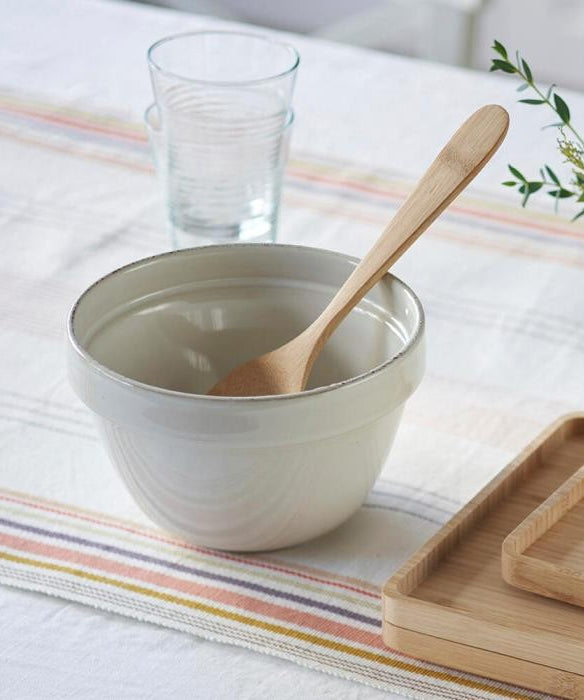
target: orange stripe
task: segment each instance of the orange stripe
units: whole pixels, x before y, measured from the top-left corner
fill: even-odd
[[[456,240],[460,245],[480,247],[485,250],[496,250],[515,257],[536,259],[549,261],[569,267],[584,268],[584,263],[575,258],[562,257],[515,246],[506,246],[498,243],[481,241],[476,238],[454,236],[432,229],[431,233],[439,238]],[[9,135],[11,139],[34,145],[39,145],[58,152],[75,154],[77,157],[126,167],[131,170],[149,173],[153,173],[153,166],[146,165],[117,158],[80,151],[76,151],[66,147],[31,138],[26,138],[19,134],[15,134],[11,131],[3,130],[0,126],[0,132]],[[284,201],[295,206],[300,206],[313,211],[345,217],[349,216],[354,220],[370,223],[386,222],[382,217],[369,217],[350,211],[345,211],[336,206],[330,206],[304,201],[300,198],[284,194]]]
[[[88,522],[110,527],[156,541],[201,553],[213,558],[223,559],[255,567],[292,575],[302,579],[312,581],[362,594],[371,598],[380,599],[380,594],[378,590],[373,591],[360,588],[333,580],[322,578],[280,565],[276,565],[254,558],[239,557],[227,553],[196,546],[183,541],[163,536],[157,533],[145,529],[141,530],[131,524],[124,524],[118,521],[99,518],[96,514],[79,510],[66,510],[60,504],[36,501],[32,501],[26,498],[24,494],[9,493],[5,490],[0,492],[0,499],[44,511],[79,519]],[[364,586],[369,582],[357,582]]]
[[[51,150],[63,153],[72,154],[78,157],[88,160],[103,162],[108,164],[121,165],[133,170],[149,173],[154,173],[154,166],[136,162],[129,160],[123,160],[114,156],[104,155],[93,152],[87,152],[81,149],[72,149],[60,144],[51,143],[15,132],[9,129],[4,129],[0,127],[0,134],[8,136],[11,140],[42,147]]]
[[[562,257],[515,246],[507,246],[491,242],[480,241],[475,238],[467,237],[457,237],[438,231],[434,228],[431,233],[441,238],[455,240],[461,245],[478,247],[488,250],[498,250],[514,257],[525,257],[549,261],[566,266],[580,268],[584,267],[584,263],[575,258]],[[145,165],[113,157],[78,151],[59,145],[47,143],[38,139],[26,138],[9,130],[3,130],[0,126],[0,134],[4,133],[13,139],[30,144],[39,145],[54,151],[65,153],[72,153],[79,157],[89,160],[95,160],[110,164],[125,166],[130,169],[147,173],[153,173],[153,166]],[[370,223],[386,222],[382,217],[366,216],[351,211],[339,209],[338,205],[328,206],[307,201],[289,194],[284,194],[284,201],[295,206],[299,206],[318,212],[345,217],[349,216],[354,220]]]
[[[105,126],[99,126],[95,124],[95,119],[86,119],[82,121],[71,117],[64,116],[59,112],[41,112],[13,105],[10,105],[6,111],[17,114],[33,117],[41,121],[70,127],[74,127],[84,131],[95,133],[105,134],[126,140],[137,142],[147,142],[147,136],[143,130],[139,131],[136,125],[126,122],[122,123],[126,126],[127,130],[122,130],[118,127],[112,128]]]
[[[313,630],[344,638],[354,642],[382,650],[383,646],[380,635],[371,632],[323,618],[313,614],[262,601],[247,595],[217,588],[186,579],[180,579],[172,575],[104,558],[104,557],[49,544],[0,532],[0,543],[11,548],[53,559],[84,566],[179,592],[198,596],[225,605],[243,609],[256,614],[274,618],[287,623],[307,627]]]
[[[414,664],[308,633],[300,631],[233,612],[188,599],[175,596],[145,587],[57,564],[21,557],[0,551],[0,558],[18,564],[70,575],[96,583],[112,586],[127,591],[191,609],[293,639],[373,662],[404,671],[478,690],[497,693],[506,697],[528,700],[530,696],[479,681],[458,677],[446,671],[420,667]]]
[[[584,267],[584,261],[574,257],[561,256],[545,253],[541,251],[518,246],[516,240],[508,245],[499,242],[480,240],[478,236],[458,235],[452,233],[447,224],[433,224],[433,226],[426,235],[433,236],[440,239],[451,240],[461,245],[466,246],[478,247],[487,250],[500,251],[507,255],[515,257],[524,257],[549,261],[567,266],[580,268]],[[387,217],[366,215],[361,212],[345,209],[336,205],[317,204],[289,193],[284,193],[284,203],[294,207],[300,207],[340,218],[348,218],[368,224],[386,224]],[[536,240],[534,245],[539,245]]]
[[[453,203],[449,207],[449,211],[456,212],[475,218],[483,218],[504,223],[534,229],[546,233],[550,233],[579,240],[584,240],[584,235],[572,230],[567,230],[550,225],[541,224],[532,220],[524,220],[505,215],[492,213],[483,209],[479,210]],[[297,176],[310,181],[337,185],[351,189],[390,198],[396,201],[402,201],[408,196],[400,192],[393,191],[388,188],[373,186],[362,183],[341,178],[337,178],[307,173],[297,169],[289,168],[289,172],[296,172]]]
[[[74,118],[40,112],[29,107],[18,106],[10,102],[6,110],[38,118],[45,121],[110,135],[137,142],[144,142],[148,139],[144,133],[138,131],[139,125],[119,120],[109,120],[115,127],[96,126],[97,114],[80,113],[82,118]],[[450,205],[450,210],[475,218],[484,218],[498,222],[530,228],[544,233],[548,233],[584,241],[584,234],[580,234],[572,228],[565,229],[549,224],[542,224],[531,219],[527,220],[508,215],[489,212],[483,209],[479,210],[455,203]],[[404,192],[396,192],[384,186],[379,186],[368,184],[362,180],[369,179],[366,174],[361,174],[355,177],[361,180],[307,173],[302,167],[294,166],[292,160],[289,172],[296,173],[298,177],[310,181],[327,183],[355,190],[392,198],[397,201],[404,200]],[[307,167],[314,167],[310,163]]]
[[[130,122],[112,114],[91,112],[75,108],[68,104],[42,102],[32,99],[26,99],[19,97],[14,93],[5,93],[0,95],[0,108],[9,111],[14,108],[23,109],[34,109],[33,114],[44,114],[63,113],[65,112],[78,120],[85,121],[90,121],[110,125],[112,129],[116,127],[121,130],[137,130],[142,128],[135,123]]]

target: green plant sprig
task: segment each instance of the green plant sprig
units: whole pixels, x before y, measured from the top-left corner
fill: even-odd
[[[555,127],[559,129],[558,147],[565,159],[572,167],[572,179],[569,184],[562,185],[560,179],[547,164],[539,170],[540,179],[529,180],[516,167],[509,165],[509,170],[516,179],[505,181],[504,186],[517,187],[522,197],[522,206],[526,206],[530,196],[540,190],[547,190],[547,194],[555,199],[556,211],[560,199],[574,198],[577,203],[584,203],[584,140],[572,125],[570,109],[563,98],[555,92],[555,85],[551,85],[545,94],[535,83],[532,72],[527,62],[516,52],[516,64],[510,61],[506,48],[496,39],[492,47],[498,57],[493,59],[490,71],[500,71],[511,74],[516,74],[525,81],[519,86],[518,91],[532,89],[539,97],[518,100],[522,103],[537,106],[545,104],[554,111],[560,120],[543,128]],[[574,220],[584,215],[584,208],[573,217]],[[571,138],[566,135],[567,131],[571,132]]]

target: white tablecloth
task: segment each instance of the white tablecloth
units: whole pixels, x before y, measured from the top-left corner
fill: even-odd
[[[270,697],[285,698],[308,697],[387,698],[387,694],[239,648],[218,645],[176,632],[33,594],[0,587],[0,696],[8,698],[47,697]],[[289,37],[303,56],[295,100],[297,117],[292,149],[359,164],[365,170],[386,169],[418,175],[444,140],[472,110],[487,102],[501,102],[511,112],[512,126],[505,146],[475,183],[478,189],[498,188],[508,161],[535,172],[545,159],[555,159],[553,137],[543,140],[539,127],[545,118],[537,111],[516,106],[512,84],[498,76],[492,77],[293,36]],[[0,7],[0,87],[40,95],[67,105],[112,110],[137,121],[151,98],[144,50],[156,39],[167,34],[217,24],[214,20],[131,4],[73,0],[4,0]],[[581,381],[570,387],[551,378],[537,397],[539,407],[545,394],[548,407],[530,411],[527,395],[520,396],[526,425],[499,447],[484,447],[483,458],[464,479],[451,478],[452,494],[459,502],[471,496],[538,428],[564,410],[577,408],[582,399]],[[323,232],[302,230],[302,222],[282,220],[283,238],[363,254],[369,243],[345,228]],[[419,460],[431,460],[433,451],[452,456],[443,468],[456,475],[465,463],[461,445],[478,437],[463,435],[456,444],[437,433],[430,434],[431,444],[419,448]],[[417,431],[430,427],[439,402],[452,399],[436,378],[416,404]],[[491,392],[497,392],[503,412],[509,409],[513,389],[496,375],[486,347],[484,366]],[[431,264],[419,253],[420,264],[403,261],[402,276],[423,294],[426,281],[425,264]],[[406,422],[394,450],[404,455],[420,432],[411,432]],[[438,334],[430,343],[430,353],[450,353],[447,338]],[[495,416],[477,413],[477,435],[488,432]],[[503,290],[496,284],[497,270],[493,270],[493,294],[499,304],[514,290]],[[550,289],[549,309],[559,304],[570,315],[570,300],[554,298],[554,289]],[[584,99],[572,97],[571,105],[584,116]],[[57,177],[51,186],[54,196],[66,197]],[[444,259],[445,275],[455,270],[457,262]],[[39,183],[43,173],[29,173],[32,189]],[[445,293],[456,288],[456,274],[444,286]],[[472,368],[459,367],[461,382]],[[501,377],[513,376],[513,370],[503,368]],[[440,319],[441,307],[437,303],[433,311]],[[99,195],[99,190],[87,193],[88,199]],[[509,270],[503,268],[502,275],[509,280]],[[25,375],[27,366],[14,368]],[[32,483],[38,474],[25,477]]]

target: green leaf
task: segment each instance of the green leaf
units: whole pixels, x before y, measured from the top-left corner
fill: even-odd
[[[548,195],[556,198],[561,199],[569,198],[575,195],[574,194],[574,193],[570,191],[563,188],[562,188],[548,192]]]
[[[499,41],[495,39],[492,48],[494,50],[505,59],[507,59],[508,58],[506,49],[505,48]]]
[[[557,113],[565,124],[568,124],[570,120],[570,112],[568,107],[564,100],[558,95],[554,93],[554,100],[556,108]]]
[[[544,183],[535,181],[526,182],[519,188],[519,192],[524,195],[522,206],[525,206],[531,194],[536,192],[543,187]]]
[[[506,181],[502,182],[502,185],[509,187],[513,187],[518,184],[516,181],[509,180],[511,181]]]
[[[584,191],[578,198],[576,201],[576,202],[581,203],[579,202],[584,202]]]
[[[579,218],[584,215],[584,209],[583,209],[572,218],[572,222],[577,220]]]
[[[544,130],[549,128],[553,128],[565,126],[563,122],[558,122],[556,123],[549,124],[547,125],[542,127],[541,129]]]
[[[546,100],[550,100],[551,95],[553,90],[556,86],[556,84],[552,84],[548,89],[546,96]]]
[[[538,99],[523,99],[518,101],[521,103],[535,105],[544,104],[546,100]]]
[[[575,193],[566,189],[562,188],[560,191],[560,198],[569,198],[575,196]]]
[[[531,70],[529,66],[526,61],[522,58],[521,64],[523,68],[523,70],[528,82],[531,83],[533,82],[533,78]]]
[[[490,71],[500,70],[506,73],[516,73],[517,69],[512,64],[507,61],[499,59],[493,59]]]
[[[574,171],[575,179],[576,177],[576,182],[580,185],[584,185],[584,173],[578,172],[579,171]]]
[[[550,167],[546,165],[545,169],[548,174],[550,178],[556,185],[560,186],[560,182],[557,176],[554,172]]]
[[[523,195],[522,200],[522,204],[521,202],[522,207],[525,207],[532,193],[530,186],[531,183],[527,183],[519,188],[519,192]],[[535,184],[537,183],[532,183]]]
[[[530,87],[528,83],[523,83],[518,87],[516,89],[517,92],[521,92],[525,90]]]
[[[509,171],[517,178],[522,182],[526,182],[526,179],[523,174],[511,165],[509,163],[508,167]]]

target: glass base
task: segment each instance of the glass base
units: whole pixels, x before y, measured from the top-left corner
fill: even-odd
[[[174,249],[188,248],[202,245],[251,242],[274,242],[276,237],[276,221],[258,217],[235,225],[219,225],[191,224],[186,228],[170,223],[171,243]]]

